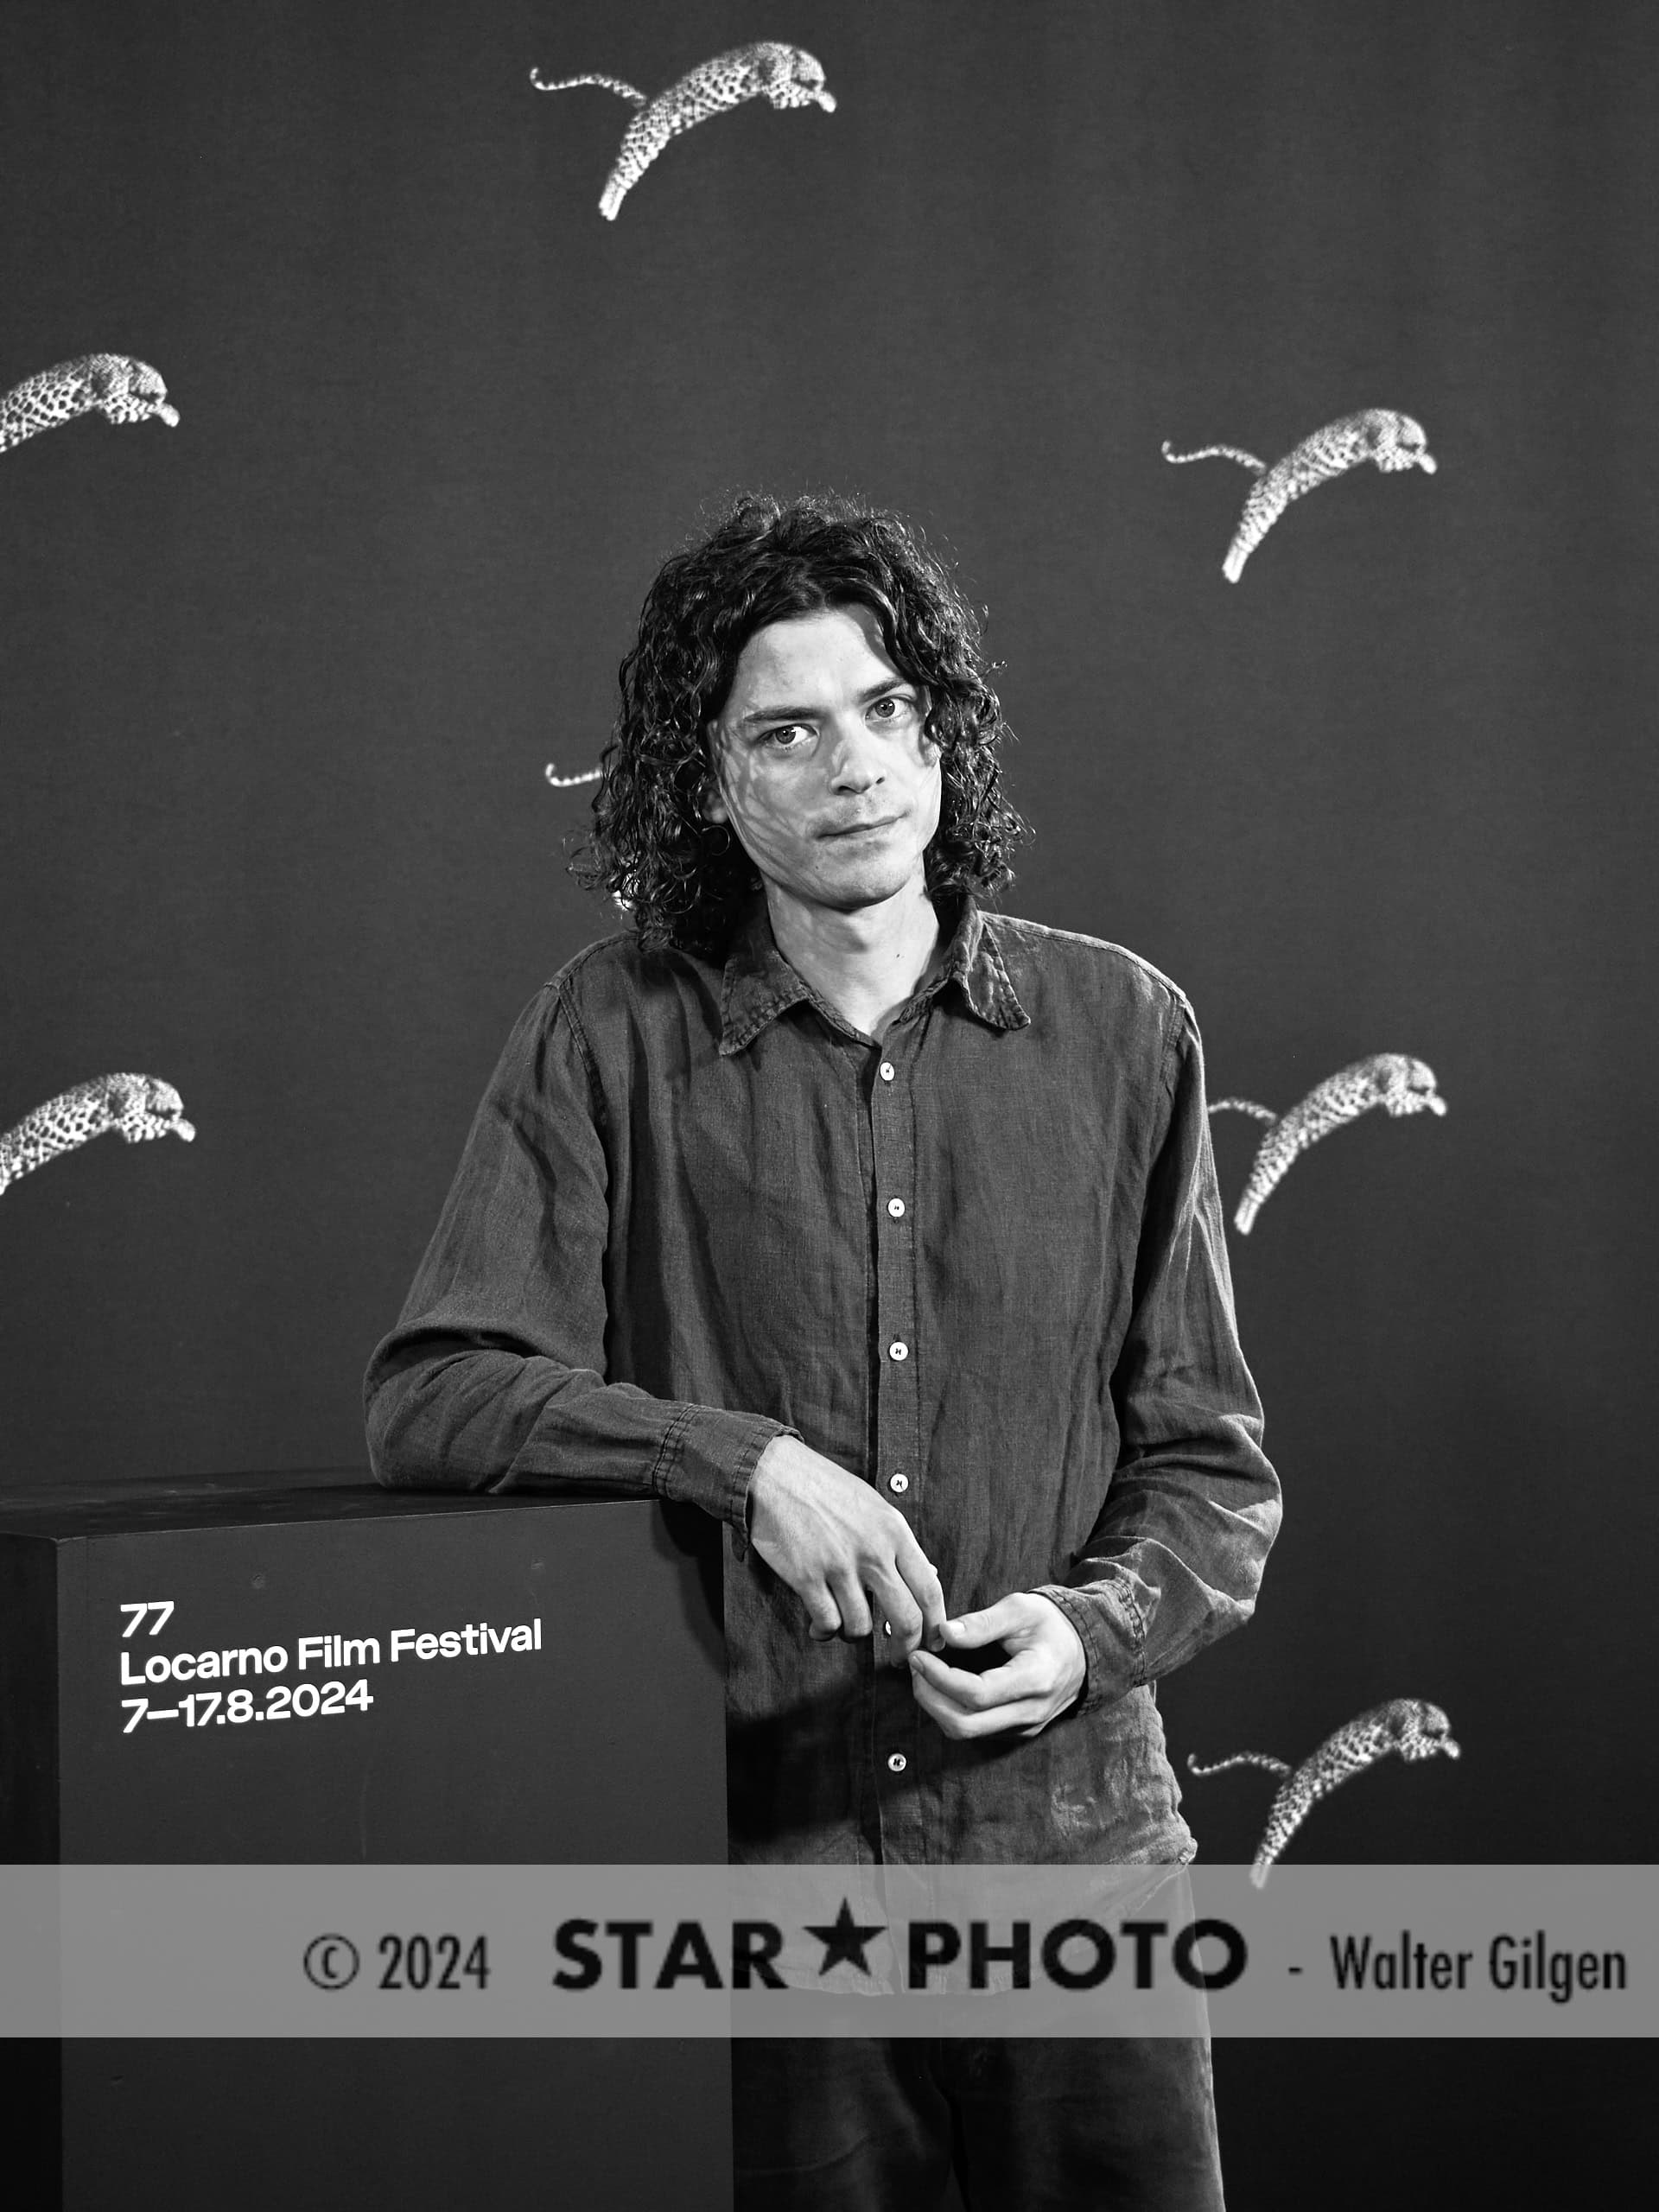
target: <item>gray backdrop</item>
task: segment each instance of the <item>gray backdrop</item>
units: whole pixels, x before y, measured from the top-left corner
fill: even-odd
[[[11,0],[0,91],[0,388],[88,350],[137,353],[165,376],[181,426],[72,422],[0,455],[1,1129],[84,1077],[135,1068],[178,1086],[198,1141],[89,1145],[0,1196],[1,1447],[7,1483],[359,1461],[361,1363],[397,1308],[506,1027],[535,985],[617,918],[561,872],[589,795],[543,781],[596,760],[639,599],[658,561],[731,490],[834,486],[920,519],[983,606],[1017,743],[1007,780],[1037,830],[1007,906],[1132,945],[1189,990],[1205,1032],[1211,1088],[1286,1107],[1344,1063],[1388,1048],[1427,1059],[1451,1107],[1446,1120],[1363,1118],[1303,1157],[1233,1252],[1241,1319],[1287,1503],[1257,1622],[1165,1687],[1173,1751],[1302,1753],[1361,1707],[1405,1694],[1447,1707],[1465,1758],[1369,1776],[1317,1812],[1298,1848],[1325,1859],[1615,1859],[1653,1857],[1650,1438],[1653,767],[1658,28],[1637,0],[1179,4],[639,4]],[[840,101],[834,116],[746,105],[675,141],[607,224],[595,206],[628,111],[602,91],[537,95],[527,72],[611,71],[652,92],[721,48],[761,35],[809,47]],[[1249,480],[1224,461],[1173,470],[1159,450],[1226,440],[1274,460],[1324,422],[1375,404],[1423,423],[1440,474],[1351,474],[1288,510],[1232,586],[1219,568]],[[1208,1857],[1248,1855],[1269,1787],[1235,1775],[1192,1787],[1187,1808]],[[1236,1202],[1259,1131],[1217,1123],[1223,1195]],[[1262,2125],[1267,2175],[1291,2110]]]

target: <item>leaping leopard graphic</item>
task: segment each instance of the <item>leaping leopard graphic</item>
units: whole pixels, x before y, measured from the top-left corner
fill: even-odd
[[[0,398],[0,454],[41,432],[90,411],[102,412],[112,423],[124,424],[156,417],[171,426],[178,425],[179,411],[168,402],[164,382],[157,372],[141,360],[111,353],[96,353],[60,363],[22,382]]]
[[[1319,485],[1369,460],[1382,473],[1396,473],[1417,467],[1432,475],[1438,468],[1421,426],[1414,418],[1392,410],[1371,408],[1342,417],[1313,433],[1271,467],[1252,454],[1230,445],[1217,444],[1179,454],[1165,440],[1161,450],[1167,461],[1182,464],[1211,457],[1228,458],[1254,473],[1259,480],[1249,493],[1223,569],[1229,581],[1238,582],[1247,558],[1289,504]]]
[[[1339,1785],[1389,1754],[1412,1764],[1439,1754],[1457,1759],[1461,1749],[1451,1735],[1448,1717],[1438,1706],[1414,1699],[1395,1699],[1368,1710],[1334,1732],[1297,1768],[1268,1755],[1247,1751],[1204,1765],[1189,1753],[1186,1766],[1194,1776],[1207,1777],[1240,1765],[1252,1765],[1284,1777],[1273,1802],[1251,1870],[1251,1880],[1257,1888],[1265,1885],[1269,1871],[1314,1805]]]
[[[557,80],[546,80],[537,68],[529,73],[536,89],[549,92],[589,85],[610,91],[640,110],[629,124],[599,204],[602,216],[614,221],[625,196],[672,137],[751,99],[764,98],[779,111],[816,104],[830,113],[837,105],[820,63],[804,49],[779,41],[761,41],[734,48],[693,69],[652,99],[620,79],[591,73]]]
[[[195,1127],[184,1117],[181,1095],[166,1082],[141,1073],[114,1073],[82,1083],[50,1099],[0,1136],[0,1193],[22,1176],[103,1134],[117,1132],[130,1144],[173,1135],[188,1142],[194,1140]]]
[[[1440,1117],[1447,1112],[1446,1103],[1438,1094],[1433,1072],[1421,1059],[1386,1052],[1359,1060],[1325,1080],[1281,1117],[1266,1106],[1239,1097],[1221,1098],[1209,1106],[1210,1114],[1239,1111],[1271,1125],[1260,1142],[1234,1222],[1240,1234],[1248,1234],[1260,1209],[1297,1155],[1319,1139],[1367,1110],[1379,1106],[1393,1118],[1427,1110]]]

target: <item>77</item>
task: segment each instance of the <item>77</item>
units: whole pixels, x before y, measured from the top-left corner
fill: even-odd
[[[131,1637],[146,1613],[154,1612],[156,1616],[149,1630],[152,1636],[157,1635],[175,1609],[175,1600],[122,1602],[118,1609],[130,1617],[122,1633],[124,1639]]]

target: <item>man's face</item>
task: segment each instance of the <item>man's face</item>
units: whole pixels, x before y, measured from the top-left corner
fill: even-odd
[[[849,912],[880,905],[924,880],[923,855],[938,829],[942,799],[938,749],[923,736],[926,699],[888,660],[874,614],[854,603],[771,624],[754,633],[741,652],[729,698],[710,732],[717,790],[705,805],[709,819],[728,824],[766,881],[769,897],[811,909]]]

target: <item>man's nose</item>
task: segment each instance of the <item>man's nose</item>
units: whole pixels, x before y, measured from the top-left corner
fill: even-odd
[[[833,730],[830,767],[830,779],[836,788],[862,790],[880,780],[883,770],[880,745],[875,738],[861,721]]]

